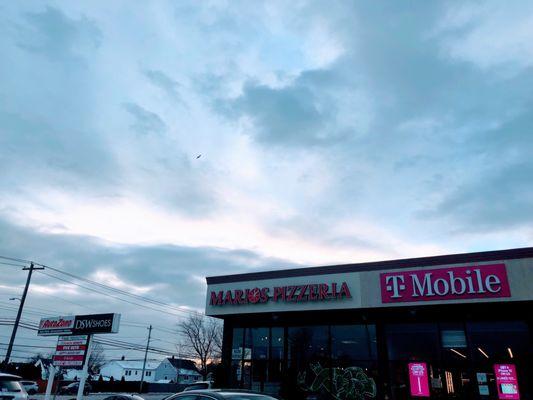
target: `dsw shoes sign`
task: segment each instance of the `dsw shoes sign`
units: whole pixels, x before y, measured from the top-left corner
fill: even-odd
[[[511,296],[505,265],[500,264],[489,265],[445,268],[392,272],[380,274],[381,293],[382,303],[409,302],[485,298],[502,298]]]

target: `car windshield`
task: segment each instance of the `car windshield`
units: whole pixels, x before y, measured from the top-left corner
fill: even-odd
[[[21,386],[19,381],[6,379],[0,379],[0,391],[3,392],[21,392],[22,390]]]

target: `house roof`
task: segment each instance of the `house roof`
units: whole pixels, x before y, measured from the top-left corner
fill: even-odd
[[[196,375],[201,376],[201,375],[197,370],[185,369],[180,369],[182,368],[178,369],[178,374],[181,375]]]
[[[194,361],[186,359],[174,358],[167,358],[168,361],[177,369],[182,369],[194,371],[198,372],[195,364]]]
[[[137,369],[142,370],[143,366],[143,361],[135,361],[120,360],[116,360],[111,362],[114,363],[125,369]],[[158,368],[161,363],[161,361],[155,360],[147,360],[146,363],[145,369],[148,370],[154,370]]]

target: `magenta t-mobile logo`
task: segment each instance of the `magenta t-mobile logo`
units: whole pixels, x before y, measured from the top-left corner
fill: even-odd
[[[406,288],[405,281],[405,277],[402,275],[389,275],[385,277],[386,288],[387,292],[391,292],[392,294],[389,298],[394,299],[401,298],[402,296],[399,291],[403,292]]]
[[[478,298],[490,298],[511,297],[505,264],[493,264],[485,265],[461,267],[453,267],[434,269],[425,269],[406,271],[399,271],[380,274],[382,303],[402,302],[433,301]]]

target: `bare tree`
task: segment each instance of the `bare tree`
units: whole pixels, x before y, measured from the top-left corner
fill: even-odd
[[[100,368],[104,365],[105,361],[104,349],[101,343],[93,342],[92,346],[92,350],[89,358],[88,365],[89,372],[92,374],[97,374],[100,372]]]
[[[221,354],[222,340],[222,325],[216,320],[212,318],[208,318],[199,313],[194,313],[178,324],[178,330],[182,337],[184,342],[184,346],[188,349],[187,353],[200,361],[200,371],[205,379],[207,375],[207,366],[208,362],[212,362],[220,358]]]

